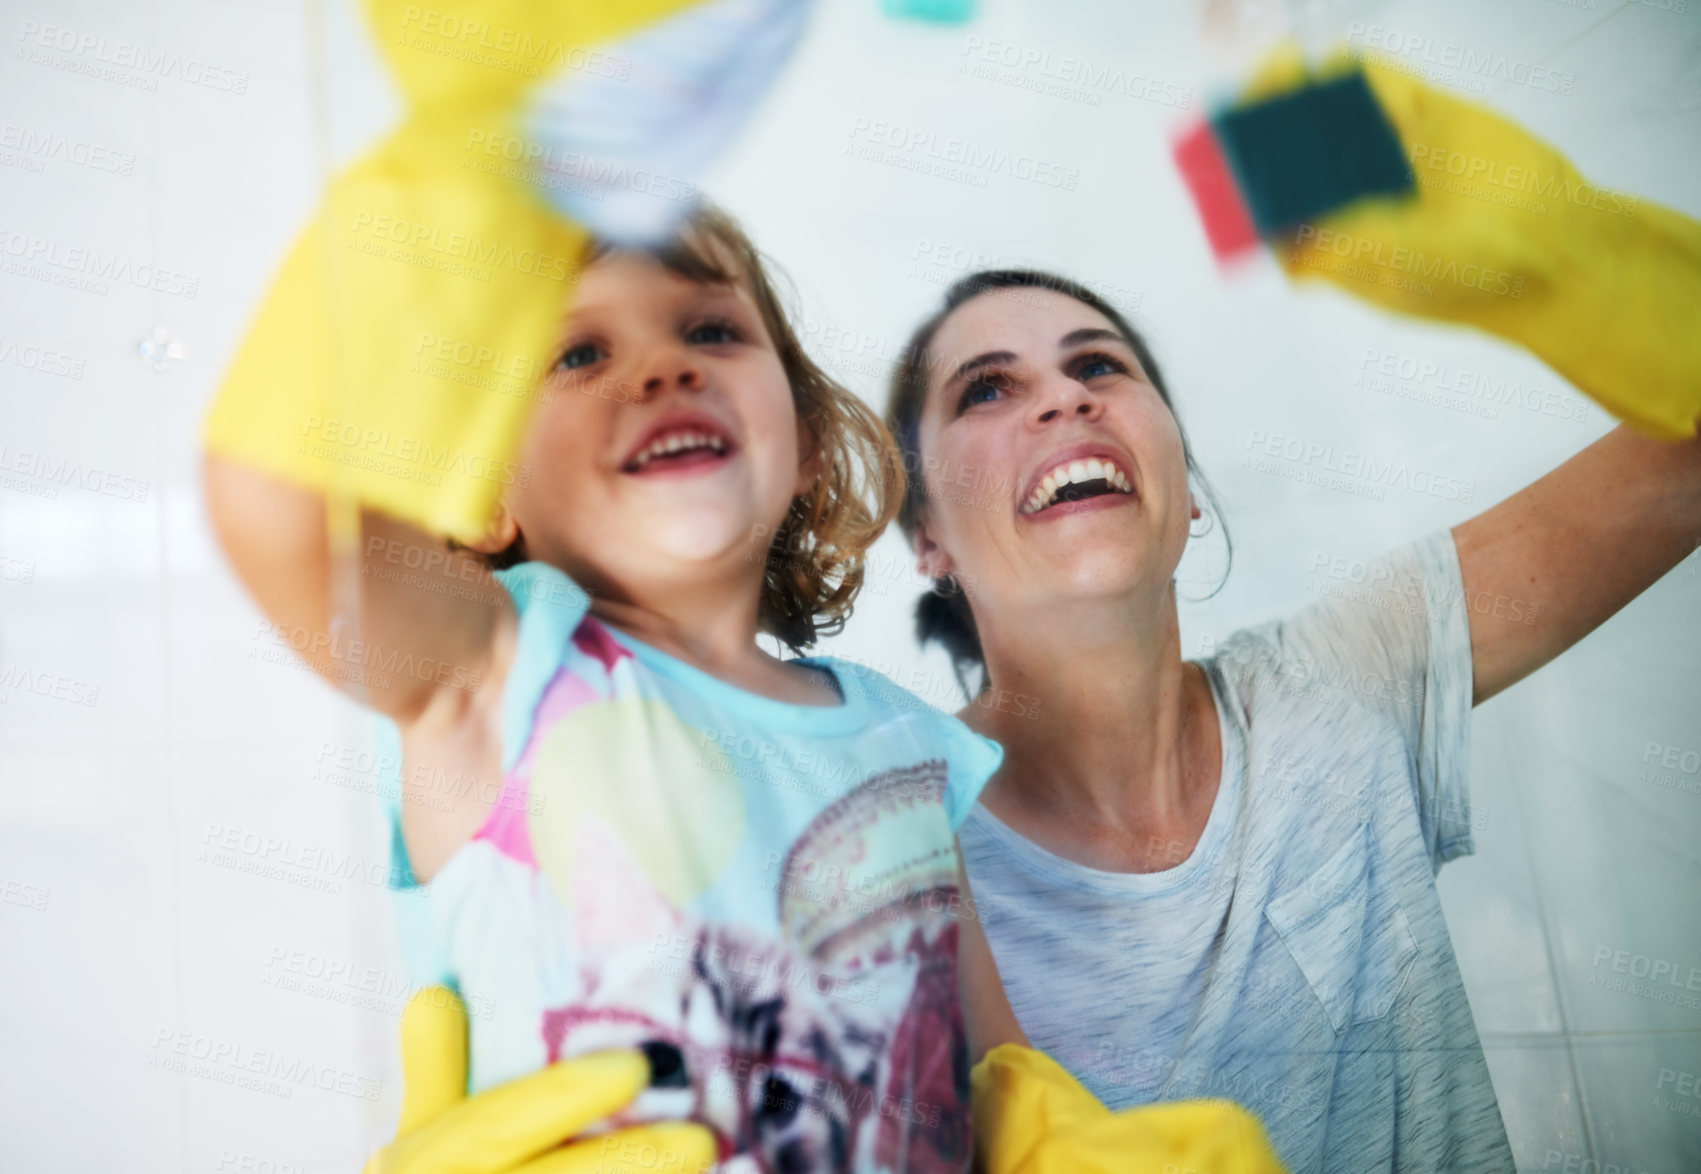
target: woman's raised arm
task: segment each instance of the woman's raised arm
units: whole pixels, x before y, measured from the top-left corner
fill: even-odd
[[[1583,638],[1652,584],[1701,544],[1701,437],[1674,443],[1650,438],[1621,426],[1513,496],[1453,529],[1469,612],[1474,683],[1473,704],[1478,704],[1525,677]],[[1521,601],[1522,608],[1492,606],[1498,600]],[[1524,622],[1534,608],[1534,623]]]

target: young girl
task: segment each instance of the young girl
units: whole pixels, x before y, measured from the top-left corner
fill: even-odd
[[[721,1151],[771,1170],[965,1171],[970,1155],[967,1036],[957,980],[958,935],[991,964],[963,898],[954,834],[1001,755],[997,746],[869,672],[832,657],[779,660],[757,646],[759,632],[800,650],[847,616],[861,582],[863,554],[896,510],[903,483],[893,444],[874,416],[806,357],[752,246],[730,218],[705,210],[672,245],[648,252],[591,247],[565,331],[499,511],[482,539],[451,545],[376,511],[362,514],[359,654],[333,626],[325,498],[210,452],[206,488],[216,532],[242,579],[280,630],[303,633],[312,667],[392,721],[405,780],[395,812],[397,867],[404,887],[429,884],[420,924],[403,927],[415,979],[454,985],[472,1010],[469,1088],[475,1092],[566,1057],[611,1047],[643,1046],[658,1077],[623,1119],[695,1118],[712,1127]],[[465,590],[491,568],[503,590]],[[433,664],[433,672],[366,669]]]

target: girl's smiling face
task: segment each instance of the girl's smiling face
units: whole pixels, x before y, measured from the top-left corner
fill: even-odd
[[[524,536],[528,557],[560,565],[585,587],[625,599],[636,588],[743,575],[760,579],[769,539],[798,494],[808,491],[814,476],[810,437],[800,423],[786,373],[755,301],[744,284],[693,281],[643,253],[612,252],[594,261],[581,275],[557,360],[522,447],[521,464],[530,477],[508,493],[499,529],[510,538],[514,525]]]
[[[983,622],[996,612],[1047,606],[1071,597],[1120,595],[1144,586],[1166,587],[1181,559],[1193,510],[1182,438],[1176,420],[1128,342],[1099,311],[1058,291],[1030,287],[987,292],[963,304],[942,321],[929,346],[927,392],[917,436],[927,482],[916,542],[923,569],[936,578],[952,572],[972,588],[977,618]]]

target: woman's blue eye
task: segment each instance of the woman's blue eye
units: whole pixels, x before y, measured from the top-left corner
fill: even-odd
[[[583,368],[592,364],[602,357],[600,349],[594,343],[583,343],[570,348],[564,352],[558,362],[558,367],[569,369]]]
[[[737,341],[737,333],[733,327],[726,323],[717,321],[702,324],[689,331],[686,337],[687,341],[694,344],[713,344]]]
[[[1123,365],[1110,357],[1102,355],[1093,355],[1087,357],[1077,368],[1076,379],[1090,379],[1105,374],[1124,370]]]
[[[971,384],[965,388],[959,402],[959,411],[981,403],[990,402],[1000,394],[1003,389],[993,382],[982,380]]]

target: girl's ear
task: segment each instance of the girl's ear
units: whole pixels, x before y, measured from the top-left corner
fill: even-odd
[[[918,521],[915,530],[913,545],[917,558],[917,571],[931,580],[941,579],[954,572],[954,564],[949,555],[934,537],[925,518]]]
[[[518,521],[508,508],[507,503],[503,501],[498,504],[496,513],[492,518],[484,533],[474,540],[461,543],[466,548],[485,555],[496,555],[508,550],[520,536]]]
[[[797,420],[798,454],[798,477],[793,496],[806,496],[813,491],[822,471],[823,461],[822,449],[815,435],[800,413]]]

